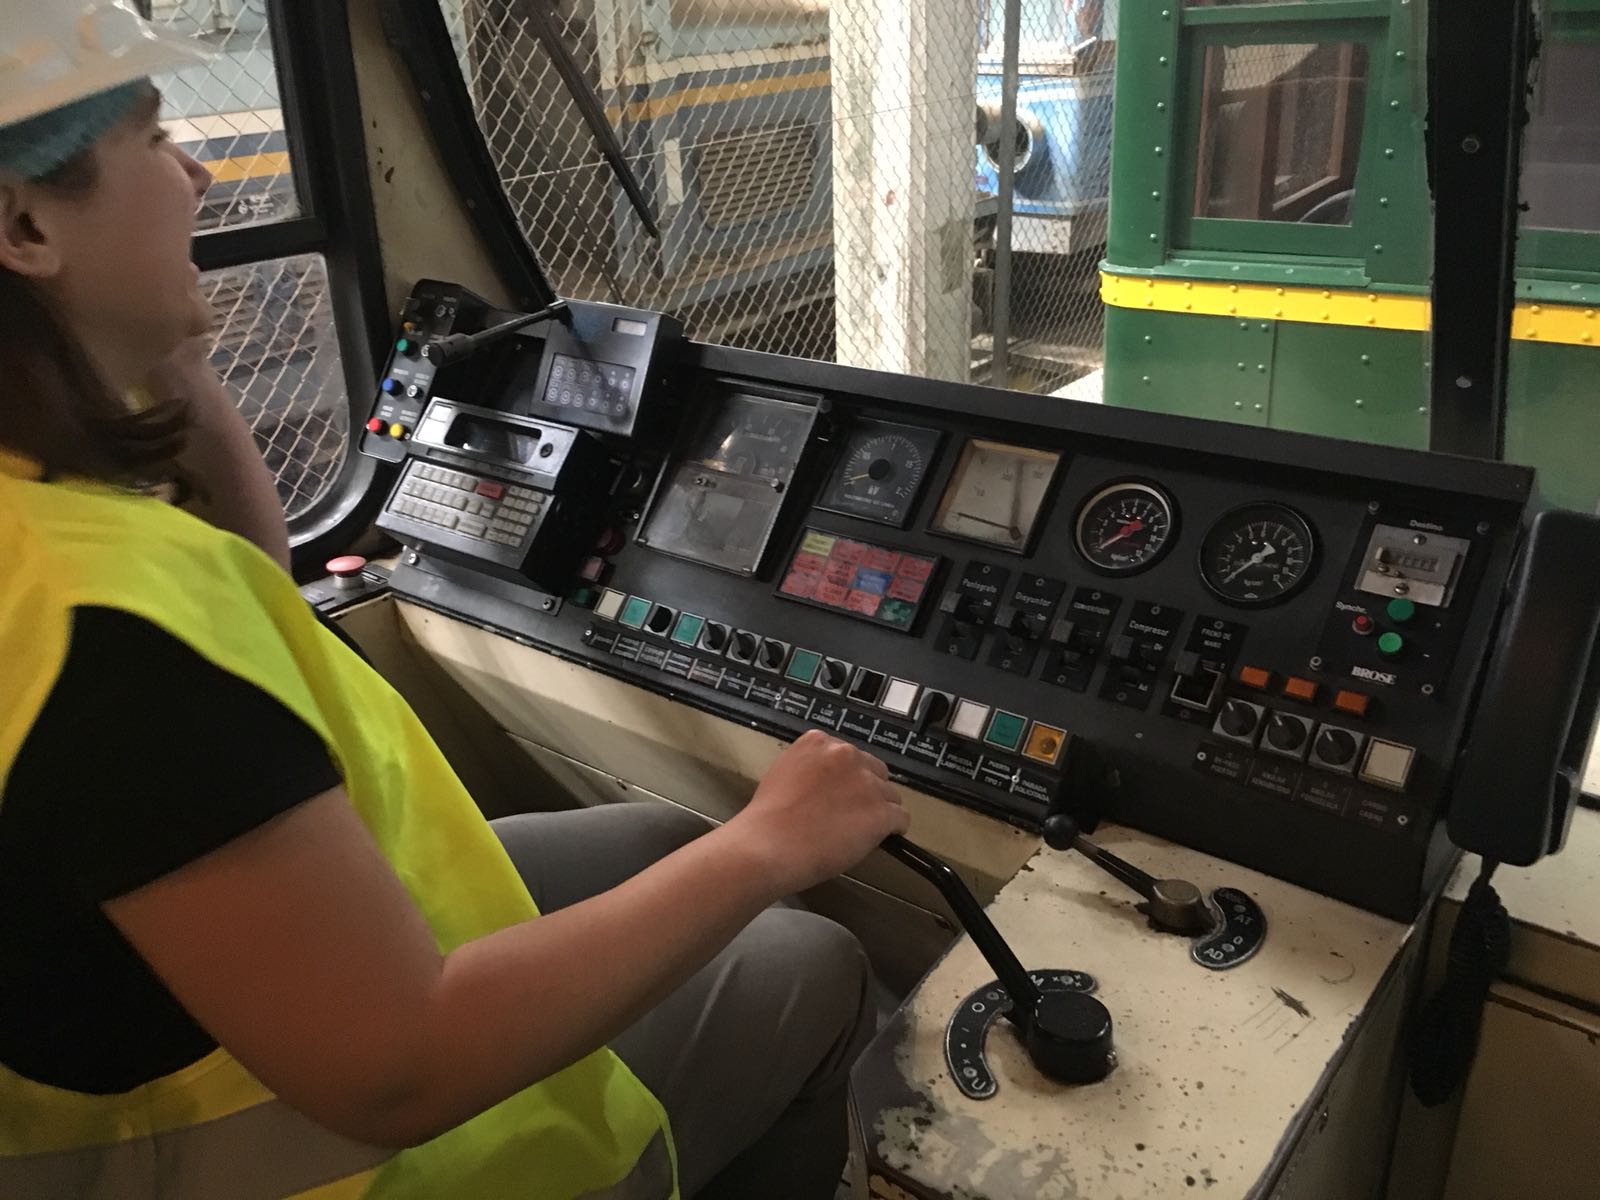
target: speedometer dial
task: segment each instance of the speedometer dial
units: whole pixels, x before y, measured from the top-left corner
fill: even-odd
[[[1121,481],[1107,486],[1093,494],[1080,509],[1075,526],[1075,538],[1078,551],[1091,565],[1104,572],[1116,574],[1130,574],[1154,565],[1170,548],[1175,530],[1175,513],[1171,500],[1159,489],[1141,482]]]
[[[1201,549],[1200,568],[1204,583],[1223,600],[1239,606],[1264,606],[1286,598],[1308,581],[1315,559],[1315,538],[1309,523],[1295,511],[1280,504],[1266,502],[1244,505],[1222,516],[1207,534]]]
[[[849,437],[840,462],[818,507],[904,529],[942,435],[938,431],[883,422],[861,422]]]

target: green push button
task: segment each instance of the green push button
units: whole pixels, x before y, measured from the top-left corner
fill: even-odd
[[[635,596],[629,598],[623,609],[619,620],[623,625],[637,629],[642,629],[653,606],[652,602],[644,598]]]
[[[1027,719],[1019,715],[1003,711],[997,711],[992,716],[984,740],[989,744],[1007,750],[1015,751],[1020,747],[1027,724]]]
[[[1387,658],[1394,658],[1399,656],[1405,648],[1404,638],[1399,634],[1392,631],[1382,634],[1378,641],[1378,647],[1380,654]]]
[[[597,594],[594,589],[587,587],[580,587],[571,594],[570,601],[576,606],[588,609],[594,608]]]
[[[705,625],[705,619],[693,614],[681,613],[671,636],[672,641],[691,647],[697,643]]]
[[[786,678],[808,685],[812,683],[821,662],[821,657],[818,653],[804,649],[796,649],[784,674]]]
[[[1389,601],[1386,611],[1388,618],[1396,624],[1405,624],[1411,621],[1416,615],[1416,606],[1414,602],[1405,598],[1397,598]]]

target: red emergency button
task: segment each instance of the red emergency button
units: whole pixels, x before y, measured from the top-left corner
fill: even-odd
[[[1375,623],[1371,617],[1365,614],[1359,614],[1352,620],[1352,630],[1359,635],[1368,636],[1375,631]]]
[[[377,417],[372,417],[366,424],[366,429],[370,432],[375,434],[383,432],[385,428],[385,422],[381,419]]]
[[[1372,697],[1362,693],[1346,690],[1340,690],[1335,697],[1333,704],[1335,708],[1358,717],[1366,717]]]
[[[476,484],[475,489],[476,494],[490,499],[499,500],[505,495],[505,485],[488,481],[481,481]]]
[[[1270,685],[1271,679],[1271,672],[1262,668],[1251,666],[1245,666],[1240,668],[1238,676],[1239,682],[1245,686],[1265,691]]]

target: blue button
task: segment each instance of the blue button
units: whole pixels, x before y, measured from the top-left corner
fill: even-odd
[[[385,393],[393,394],[399,391],[401,386],[398,380],[391,378],[383,380],[382,389]]]

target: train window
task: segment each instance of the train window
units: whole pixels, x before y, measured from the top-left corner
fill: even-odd
[[[265,0],[236,0],[232,3],[149,3],[144,6],[154,21],[205,42],[219,53],[210,67],[189,69],[159,80],[163,95],[162,123],[174,141],[209,168],[215,181],[202,204],[200,231],[225,229],[294,217],[301,212],[280,102],[277,70]]]
[[[173,140],[208,168],[215,179],[201,205],[194,254],[217,315],[211,361],[252,428],[297,538],[320,533],[341,481],[350,495],[361,489],[363,468],[346,455],[353,395],[366,405],[371,384],[370,351],[356,315],[384,306],[376,288],[357,279],[376,265],[376,244],[359,244],[360,214],[372,206],[341,172],[353,172],[364,184],[365,166],[359,149],[343,164],[325,148],[360,135],[331,131],[345,115],[342,105],[318,103],[331,72],[321,56],[342,43],[328,28],[292,28],[282,0],[138,0],[143,16],[203,43],[215,54],[208,64],[156,78],[163,96],[162,123]],[[342,346],[335,310],[346,324]]]
[[[1365,46],[1349,43],[1259,45],[1211,45],[1204,50],[1194,214],[1201,217],[1349,225],[1366,89],[1367,59]]]
[[[1524,228],[1600,232],[1600,41],[1581,42],[1553,40],[1545,45],[1523,148],[1523,174]]]

